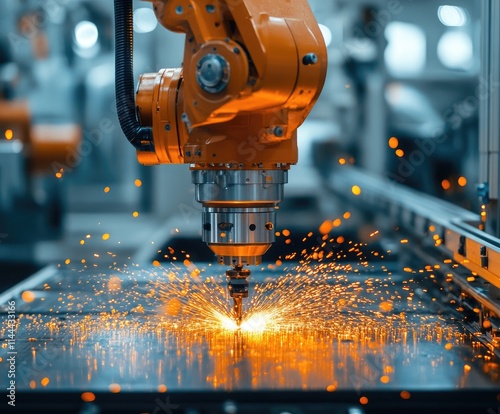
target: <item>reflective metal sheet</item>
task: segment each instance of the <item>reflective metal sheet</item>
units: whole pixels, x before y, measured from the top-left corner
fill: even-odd
[[[15,347],[18,390],[134,392],[187,391],[306,390],[311,391],[418,390],[500,389],[500,369],[494,354],[474,339],[465,328],[459,314],[451,308],[446,312],[432,300],[433,278],[424,275],[400,272],[388,265],[378,270],[356,269],[355,265],[333,266],[316,265],[258,270],[252,273],[251,300],[245,303],[246,319],[241,330],[235,329],[229,315],[230,303],[221,275],[223,268],[203,264],[198,266],[188,263],[141,269],[132,266],[128,271],[97,272],[56,270],[38,278],[29,286],[12,291],[16,305]],[[7,321],[2,328],[1,368],[5,371],[9,354]],[[0,375],[0,385],[7,386],[7,375]],[[2,318],[6,319],[7,310],[4,306]]]

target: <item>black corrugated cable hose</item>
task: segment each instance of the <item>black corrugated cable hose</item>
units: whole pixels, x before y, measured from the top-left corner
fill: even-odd
[[[135,98],[135,91],[133,71],[133,0],[114,0],[115,30],[115,86],[116,104],[119,122],[124,134],[130,143],[137,149],[141,151],[154,152],[154,148],[151,128],[141,126],[137,118]]]

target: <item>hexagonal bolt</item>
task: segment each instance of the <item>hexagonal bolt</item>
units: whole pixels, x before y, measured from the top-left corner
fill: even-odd
[[[313,65],[317,63],[318,62],[318,58],[316,54],[314,53],[309,53],[305,55],[302,60],[303,64],[307,66],[308,65]]]

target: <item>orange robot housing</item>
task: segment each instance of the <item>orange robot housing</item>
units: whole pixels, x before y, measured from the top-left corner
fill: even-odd
[[[183,69],[163,69],[158,74],[145,74],[141,76],[137,96],[139,118],[142,126],[152,126],[155,152],[138,154],[141,164],[190,163],[193,169],[285,169],[298,161],[296,131],[308,114],[319,96],[325,80],[327,64],[326,49],[320,29],[306,0],[288,2],[272,0],[221,0],[210,2],[203,0],[154,0],[153,7],[156,15],[161,24],[169,30],[186,33]]]

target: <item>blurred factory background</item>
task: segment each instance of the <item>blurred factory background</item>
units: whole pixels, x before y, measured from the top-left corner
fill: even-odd
[[[73,256],[74,250],[79,245],[82,233],[91,234],[98,230],[99,222],[107,225],[101,233],[112,233],[115,241],[121,240],[123,244],[117,248],[130,254],[146,241],[148,235],[158,224],[179,211],[179,204],[191,204],[189,171],[182,166],[152,168],[143,168],[137,162],[134,149],[125,142],[116,115],[114,89],[113,2],[56,0],[47,2],[29,1],[2,3],[1,88],[2,108],[18,109],[20,119],[13,120],[7,111],[2,116],[1,207],[2,211],[0,257],[7,281],[50,262],[65,260]],[[166,66],[178,66],[182,61],[183,38],[158,27],[150,5],[137,1],[136,20],[136,74]],[[58,159],[48,156],[42,162],[44,137],[38,138],[41,126],[53,130],[64,126],[73,130],[73,141],[61,143],[61,155]],[[141,218],[133,222],[132,212],[140,213]]]
[[[112,245],[95,242],[88,247],[79,243],[85,235],[111,234],[113,252],[127,256],[149,243],[153,231],[175,216],[181,227],[199,219],[187,166],[142,167],[137,163],[134,150],[125,140],[117,121],[114,92],[113,2],[52,0],[8,2],[2,5],[0,69],[2,118],[0,181],[1,188],[0,255],[3,271],[2,283],[9,283],[48,263],[80,260]],[[327,83],[317,106],[300,132],[300,164],[291,170],[281,222],[286,226],[286,212],[298,214],[305,226],[317,226],[317,217],[331,215],[331,206],[322,204],[322,174],[327,174],[333,164],[350,164],[477,212],[479,203],[475,187],[479,182],[479,109],[483,93],[494,87],[480,77],[481,2],[461,0],[449,5],[433,1],[310,1],[328,43],[329,63]],[[178,67],[182,62],[183,35],[173,34],[158,25],[149,3],[135,3],[135,75],[165,67]],[[59,145],[59,157],[46,155]],[[311,213],[311,209],[323,210],[319,216]],[[51,140],[51,133],[60,134]]]

